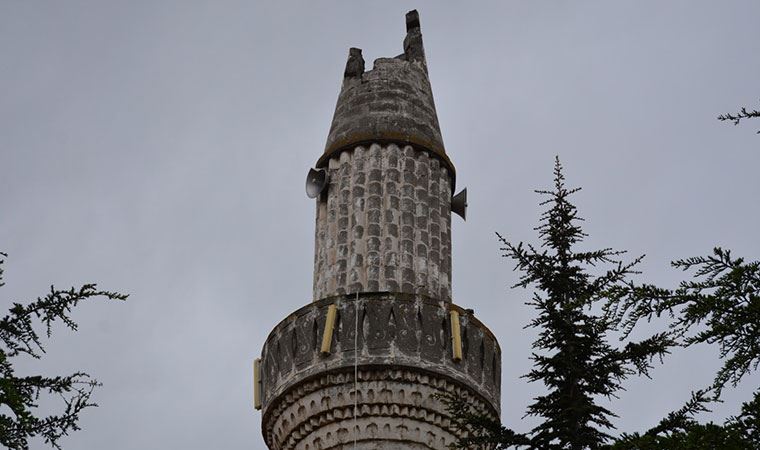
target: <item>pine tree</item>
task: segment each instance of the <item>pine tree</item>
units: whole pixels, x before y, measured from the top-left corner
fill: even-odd
[[[116,300],[125,300],[127,295],[108,291],[98,290],[96,284],[86,284],[79,288],[59,290],[52,286],[46,295],[26,305],[14,303],[6,316],[0,319],[0,416],[0,444],[12,450],[28,450],[30,438],[39,437],[56,449],[60,449],[59,439],[73,431],[78,430],[79,414],[88,407],[97,406],[91,399],[92,390],[101,384],[86,373],[78,372],[70,375],[49,377],[37,376],[17,376],[13,364],[13,358],[23,355],[39,359],[45,350],[40,336],[33,326],[37,319],[46,327],[46,335],[50,339],[53,322],[59,321],[72,330],[77,330],[77,323],[68,315],[81,301],[98,297]],[[38,400],[45,394],[60,397],[65,405],[63,411],[57,415],[41,416],[34,415]],[[7,254],[0,253],[0,287],[4,286],[2,265]]]
[[[553,191],[535,191],[548,198],[540,204],[548,206],[537,229],[541,243],[540,247],[522,243],[514,244],[498,233],[504,256],[514,261],[521,275],[515,287],[532,288],[536,290],[528,304],[535,308],[537,315],[526,327],[539,329],[539,335],[533,346],[533,368],[525,377],[531,382],[543,383],[547,392],[537,397],[527,410],[527,415],[539,417],[540,423],[524,437],[498,425],[493,421],[467,410],[466,406],[449,399],[450,414],[463,419],[469,436],[457,443],[457,448],[473,448],[467,440],[472,436],[478,437],[479,448],[505,448],[519,444],[536,449],[599,449],[612,439],[609,433],[614,427],[611,420],[616,415],[601,403],[606,399],[614,398],[621,389],[625,379],[633,375],[648,375],[653,359],[665,355],[673,344],[667,333],[657,334],[641,342],[631,342],[619,349],[608,342],[608,336],[616,325],[601,313],[594,313],[610,300],[607,295],[626,285],[641,257],[627,263],[620,260],[624,252],[607,248],[590,251],[577,249],[587,235],[582,230],[576,208],[570,201],[570,197],[579,190],[566,188],[561,163],[556,159]]]
[[[672,266],[694,274],[692,280],[683,281],[677,289],[664,289],[653,285],[633,283],[629,278],[640,258],[624,265],[619,259],[625,253],[609,249],[582,251],[575,250],[586,235],[577,222],[582,221],[569,197],[580,189],[566,189],[561,165],[556,161],[554,191],[536,191],[549,198],[541,204],[549,206],[538,229],[542,247],[511,243],[499,234],[506,257],[513,259],[522,275],[515,287],[536,287],[537,291],[530,303],[539,314],[528,326],[540,330],[534,346],[534,368],[525,376],[530,382],[542,382],[549,390],[528,407],[528,414],[539,417],[541,422],[526,436],[504,427],[495,420],[470,409],[462,399],[446,398],[453,426],[465,435],[454,448],[481,448],[582,449],[611,448],[615,450],[686,449],[720,448],[733,449],[760,448],[760,392],[756,392],[753,400],[744,404],[741,413],[722,424],[699,424],[693,416],[708,410],[706,405],[717,400],[727,384],[735,385],[760,366],[760,261],[747,262],[720,248],[715,248],[712,255],[673,261]],[[623,434],[610,445],[613,412],[598,404],[601,397],[614,397],[627,377],[636,374],[647,375],[654,357],[662,357],[674,346],[705,344],[718,344],[723,364],[711,385],[692,394],[692,399],[680,409],[669,414],[655,427],[643,433]],[[620,341],[626,341],[638,323],[665,316],[669,321],[669,330],[638,343],[628,343],[623,349],[616,349],[606,341],[611,332],[621,333]]]
[[[561,165],[557,157],[554,173],[554,191],[536,191],[549,197],[541,204],[551,206],[543,215],[538,231],[541,242],[541,250],[531,245],[513,244],[499,234],[505,256],[515,261],[522,275],[516,286],[523,287],[535,286],[538,290],[530,303],[538,312],[538,316],[528,326],[539,330],[539,336],[533,346],[536,351],[533,355],[534,367],[525,377],[531,382],[542,382],[549,392],[536,398],[528,409],[528,415],[541,417],[542,422],[530,432],[533,443],[536,448],[577,450],[599,448],[612,437],[607,432],[614,428],[610,420],[615,414],[600,403],[600,399],[614,397],[627,377],[636,374],[647,375],[653,358],[663,356],[673,343],[666,334],[659,334],[641,342],[628,344],[622,348],[615,348],[606,340],[614,325],[602,315],[594,315],[592,308],[606,302],[605,294],[612,288],[624,284],[642,257],[625,264],[618,259],[625,253],[607,248],[591,251],[576,250],[586,236],[579,224],[576,208],[568,198],[579,190],[566,188]]]

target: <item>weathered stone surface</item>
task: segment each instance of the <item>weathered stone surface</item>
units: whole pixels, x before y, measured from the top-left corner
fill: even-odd
[[[377,58],[372,70],[364,72],[364,62],[359,49],[352,48],[349,53],[343,82],[335,110],[324,153],[317,163],[317,167],[324,167],[337,153],[374,142],[410,145],[428,152],[441,160],[450,173],[450,182],[454,182],[454,167],[445,152],[428,75],[418,16],[415,10],[407,14],[407,34],[404,40],[404,53],[394,58]]]
[[[365,62],[362,56],[361,49],[355,48],[351,48],[349,51],[349,55],[344,73],[344,77],[360,77],[364,73],[365,67]]]
[[[408,146],[400,148],[394,144],[384,146],[374,144],[367,148],[360,146],[330,160],[328,170],[330,182],[323,197],[318,201],[315,238],[314,299],[357,292],[388,292],[417,293],[447,301],[451,300],[451,191],[448,171],[427,153]]]
[[[343,84],[325,149],[317,165],[327,169],[330,183],[318,199],[315,237],[314,302],[295,311],[272,330],[261,353],[262,432],[269,450],[324,450],[333,449],[400,450],[444,449],[458,438],[436,393],[453,393],[478,410],[498,419],[500,411],[501,352],[494,335],[471,314],[451,303],[451,201],[455,170],[445,153],[428,76],[417,12],[407,13],[403,55],[376,60],[372,71],[365,71],[361,50],[352,47],[345,69]],[[328,355],[320,352],[328,308],[334,304],[337,312]],[[462,344],[461,359],[453,360],[451,310],[458,310]]]
[[[277,409],[264,424],[267,443],[271,449],[353,449],[356,437],[356,448],[375,449],[444,449],[456,439],[456,430],[452,429],[450,419],[443,413],[445,406],[436,398],[436,394],[447,392],[469,399],[472,406],[484,412],[488,411],[487,407],[477,399],[468,397],[471,392],[434,375],[423,375],[403,369],[377,367],[359,370],[356,384],[352,373],[326,374],[301,385],[292,395],[279,404]],[[356,398],[356,411],[353,407]]]
[[[349,436],[352,424],[342,423],[353,418],[353,373],[355,364],[360,371],[359,415],[365,427],[382,423],[383,418],[401,418],[413,422],[411,437],[419,428],[419,443],[425,445],[429,438],[438,443],[427,448],[446,448],[437,444],[452,441],[444,406],[430,396],[436,392],[455,391],[468,398],[481,409],[498,417],[500,405],[500,348],[492,333],[471,314],[453,305],[423,296],[383,293],[354,296],[340,296],[311,303],[292,314],[272,330],[262,352],[262,373],[263,433],[271,449],[306,448],[309,439],[320,438],[324,449],[340,444],[339,431],[345,428]],[[462,361],[457,362],[452,359],[451,325],[449,311],[453,308],[460,312],[460,324],[467,337]],[[329,356],[319,352],[328,307],[335,303],[338,313]],[[399,420],[387,422],[391,430],[387,436],[398,434]],[[334,443],[327,446],[327,431],[333,428]],[[359,440],[372,439],[364,430],[360,432]],[[384,436],[381,429],[374,431],[377,436]],[[357,321],[359,333],[355,334]]]

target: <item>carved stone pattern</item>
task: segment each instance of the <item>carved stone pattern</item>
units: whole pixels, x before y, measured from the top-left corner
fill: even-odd
[[[369,148],[359,146],[331,158],[328,167],[330,181],[325,193],[317,202],[314,278],[314,299],[358,292],[394,292],[425,295],[446,301],[451,301],[451,179],[448,171],[438,158],[408,146],[372,144]]]
[[[500,407],[500,349],[492,333],[470,313],[454,305],[418,295],[374,293],[360,295],[358,303],[354,296],[339,296],[306,305],[277,325],[268,338],[262,352],[262,410],[265,425],[263,431],[268,440],[282,440],[279,445],[285,445],[287,435],[300,440],[308,430],[295,428],[299,409],[310,418],[305,427],[322,428],[311,422],[346,414],[336,402],[353,391],[353,368],[356,361],[362,373],[360,399],[381,418],[400,414],[407,420],[419,420],[418,416],[431,417],[445,414],[441,405],[411,401],[404,412],[384,412],[383,400],[370,400],[370,389],[377,395],[385,384],[405,393],[424,392],[426,396],[433,391],[460,392],[481,408],[498,416]],[[455,363],[452,358],[450,308],[459,311],[462,334],[463,360]],[[328,308],[333,303],[338,308],[330,355],[321,355],[320,348]],[[439,438],[448,439],[443,433],[447,427],[431,419],[442,431],[430,431]],[[355,335],[357,305],[358,310],[359,334]],[[371,385],[373,380],[382,381],[378,386]],[[358,343],[358,356],[355,350],[355,338]],[[340,386],[338,390],[330,390],[330,386]],[[372,378],[381,372],[383,378]]]
[[[388,449],[443,449],[455,440],[456,432],[452,427],[444,406],[433,394],[447,392],[467,399],[472,407],[495,416],[495,412],[467,388],[444,378],[423,374],[409,369],[377,368],[359,371],[358,390],[354,391],[353,372],[327,374],[292,389],[264,419],[263,432],[270,450],[306,450],[344,448],[353,448],[354,436],[357,441],[357,448]],[[354,393],[358,391],[356,433],[354,426]]]
[[[271,400],[298,382],[325,371],[354,366],[355,360],[354,341],[358,341],[359,347],[358,362],[359,366],[378,365],[408,366],[447,376],[470,385],[498,411],[500,395],[500,373],[501,355],[499,346],[491,332],[471,314],[453,305],[417,295],[381,293],[360,295],[358,305],[359,335],[355,336],[356,309],[357,303],[354,296],[332,298],[309,304],[297,310],[275,327],[269,336],[262,350],[262,403],[265,410]],[[455,363],[452,358],[451,325],[448,311],[453,308],[460,312],[463,360]],[[320,347],[328,306],[334,303],[337,308],[337,317],[329,355],[321,355]]]

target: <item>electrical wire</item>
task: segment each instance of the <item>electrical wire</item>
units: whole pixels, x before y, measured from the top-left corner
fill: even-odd
[[[354,442],[353,449],[356,450],[358,434],[357,422],[358,404],[358,356],[359,352],[358,345],[358,337],[359,329],[358,331],[359,317],[359,293],[357,290],[355,301],[355,337],[354,348],[355,352],[354,365],[354,415],[353,426]]]

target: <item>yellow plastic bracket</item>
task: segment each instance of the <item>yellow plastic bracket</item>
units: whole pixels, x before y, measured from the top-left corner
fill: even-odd
[[[261,395],[261,358],[256,358],[253,363],[253,401],[255,410],[259,410],[262,408]]]
[[[322,340],[321,347],[320,351],[322,355],[326,355],[330,354],[331,348],[332,339],[336,318],[337,312],[337,308],[335,304],[331,304],[328,308]]]
[[[459,312],[456,310],[450,310],[451,331],[452,341],[452,359],[456,362],[462,361],[462,348],[461,333]]]

